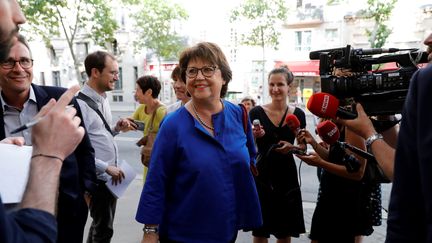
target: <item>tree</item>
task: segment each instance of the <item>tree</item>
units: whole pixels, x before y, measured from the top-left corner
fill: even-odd
[[[262,81],[265,85],[265,48],[269,47],[277,50],[279,43],[279,38],[281,34],[277,27],[281,25],[287,18],[287,8],[284,4],[285,1],[275,0],[244,0],[246,1],[232,10],[230,20],[231,23],[242,23],[245,27],[245,32],[241,34],[241,43],[250,46],[259,46],[262,50]]]
[[[91,39],[100,46],[104,46],[114,40],[114,31],[118,28],[117,24],[112,15],[109,1],[101,0],[43,0],[21,0],[21,5],[25,15],[30,25],[29,32],[33,33],[43,38],[47,45],[50,45],[50,40],[54,37],[65,37],[74,65],[78,82],[82,81],[80,70],[79,71],[80,60],[78,60],[74,46],[77,40],[87,39]]]
[[[171,3],[167,0],[140,0],[124,0],[132,4],[140,4],[137,6],[143,6],[132,16],[136,22],[135,26],[138,33],[138,40],[134,42],[136,48],[141,49],[146,48],[153,51],[156,55],[158,59],[160,80],[162,81],[161,72],[161,63],[162,59],[178,59],[178,54],[185,46],[184,38],[177,33],[176,28],[176,24],[182,21],[187,20],[188,16],[186,10],[179,5]]]
[[[368,6],[367,9],[362,10],[361,13],[366,19],[374,19],[374,26],[372,31],[366,29],[366,34],[369,38],[369,42],[372,48],[379,48],[384,46],[389,35],[391,34],[392,30],[386,26],[386,22],[390,17],[391,13],[395,6],[396,0],[368,0],[367,2]]]

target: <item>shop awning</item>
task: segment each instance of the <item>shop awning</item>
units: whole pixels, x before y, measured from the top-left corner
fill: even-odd
[[[293,72],[294,76],[319,76],[319,60],[310,60],[306,61],[285,61],[287,62],[281,61],[276,61],[275,63],[275,67],[280,67],[284,65],[285,65]]]

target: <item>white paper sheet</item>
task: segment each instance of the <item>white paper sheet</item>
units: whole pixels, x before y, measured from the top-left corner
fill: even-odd
[[[134,180],[136,176],[136,172],[134,170],[128,163],[123,160],[122,160],[119,166],[123,172],[125,176],[125,177],[120,184],[114,185],[112,183],[112,179],[108,180],[106,183],[107,187],[116,198],[120,198],[124,193],[129,185]]]
[[[0,143],[0,193],[3,203],[17,203],[21,202],[24,191],[27,183],[32,150],[32,146],[19,146],[8,144],[4,144]]]

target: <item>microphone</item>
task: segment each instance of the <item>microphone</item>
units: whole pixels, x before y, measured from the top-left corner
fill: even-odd
[[[343,148],[346,148],[356,154],[366,159],[375,159],[375,157],[371,154],[345,142],[338,141],[340,134],[338,127],[332,122],[327,120],[317,125],[317,130],[318,134],[324,142],[331,145],[336,143],[337,144]]]
[[[253,127],[256,129],[260,129],[260,124],[261,126],[260,121],[259,119],[254,119],[252,125],[253,123]]]
[[[339,107],[339,100],[334,96],[327,93],[322,92],[318,93],[312,95],[309,99],[307,105],[308,110],[312,112],[315,115],[322,118],[329,118],[333,119],[337,117],[344,119],[355,119],[357,116],[357,114]]]
[[[290,130],[296,135],[297,135],[300,130],[300,122],[296,115],[292,114],[288,114],[285,119],[285,121]]]
[[[297,136],[301,129],[300,128],[300,122],[296,115],[292,114],[288,114],[285,119],[285,121],[290,130]],[[296,149],[292,149],[291,152],[295,154],[306,155],[306,146],[305,146],[305,150]],[[300,143],[304,143],[302,144],[306,145],[306,141],[301,141]],[[297,142],[299,143],[299,141]]]

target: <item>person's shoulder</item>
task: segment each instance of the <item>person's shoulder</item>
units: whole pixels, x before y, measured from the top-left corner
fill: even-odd
[[[165,116],[163,120],[162,126],[172,129],[176,130],[177,128],[183,125],[185,120],[186,122],[187,117],[187,113],[188,113],[187,109],[183,106],[173,112],[170,113]]]
[[[222,100],[224,107],[229,109],[240,110],[242,109],[239,104],[235,104],[227,100]]]
[[[43,92],[49,96],[53,98],[57,98],[61,96],[67,89],[62,87],[53,86],[49,86],[39,85],[33,84],[32,87],[36,94]]]
[[[160,103],[160,106],[157,108],[158,112],[162,112],[160,111],[166,112],[167,110],[167,105],[163,104],[165,103]]]
[[[301,108],[297,106],[293,106],[293,111],[294,109],[293,113],[296,114],[300,114],[305,115],[305,111]]]
[[[430,80],[432,77],[432,64],[428,64],[426,67],[419,69],[417,73],[418,73],[418,79],[426,79]]]
[[[177,101],[173,103],[169,105],[168,104],[166,109],[168,114],[169,113],[170,113],[175,111],[181,107],[181,101]]]
[[[63,87],[53,86],[38,86],[47,92],[54,93],[61,93],[61,94],[65,92],[67,89]]]
[[[254,107],[250,110],[249,114],[258,114],[263,112],[264,111],[262,106],[258,105]]]
[[[137,106],[139,107],[136,108],[136,111],[144,111],[145,109],[145,104],[141,104]]]

